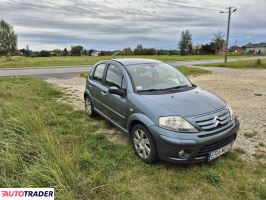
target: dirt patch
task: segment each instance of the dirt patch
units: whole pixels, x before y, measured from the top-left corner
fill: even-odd
[[[56,86],[58,88],[66,94],[61,98],[57,99],[57,101],[58,101],[66,103],[73,105],[73,108],[77,110],[84,110],[84,100],[83,96],[85,88],[86,78],[76,77],[75,78],[63,79],[54,78],[46,79],[47,82],[52,84]],[[100,118],[95,118],[97,119],[90,119],[94,125],[98,125],[101,127],[107,126],[109,127],[107,128],[101,128],[96,131],[100,133],[105,133],[102,135],[106,136],[106,140],[114,144],[119,145],[127,145],[129,142],[128,137],[123,133],[113,126],[109,125],[110,124],[107,125],[105,121],[104,120]]]
[[[266,70],[261,70],[257,69],[253,70],[247,70],[220,68],[211,68],[209,67],[204,69],[212,71],[214,74],[195,77],[191,79],[193,83],[197,84],[197,85],[213,92],[224,99],[232,108],[240,121],[240,129],[238,137],[234,147],[243,149],[245,152],[242,156],[247,160],[251,160],[256,158],[256,155],[266,151],[265,145],[266,143],[266,82]]]
[[[73,77],[75,78],[64,79],[54,78],[46,79],[47,82],[52,84],[56,86],[62,91],[66,94],[61,98],[57,101],[68,103],[72,105],[73,105],[74,109],[81,110],[85,109],[84,108],[84,100],[83,96],[85,88],[86,79],[78,77]]]
[[[242,149],[244,159],[248,160],[261,159],[265,159],[258,155],[265,154],[266,150],[266,80],[266,70],[258,70],[260,69],[250,70],[231,69],[223,68],[203,68],[213,72],[213,74],[199,76],[191,78],[192,82],[204,88],[213,92],[224,99],[233,109],[241,124],[239,134],[236,142],[233,148]],[[75,109],[83,110],[84,108],[83,94],[85,87],[85,79],[80,77],[74,77],[76,78],[64,79],[47,79],[48,82],[57,86],[67,94],[61,99],[58,100],[71,103]],[[126,136],[117,129],[110,125],[110,128],[100,129],[98,131],[106,133],[108,135],[107,140],[115,144],[128,144],[128,140]],[[93,120],[97,123],[103,123],[103,120]]]

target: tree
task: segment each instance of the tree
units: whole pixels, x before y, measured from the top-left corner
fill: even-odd
[[[184,30],[186,31],[182,31],[181,38],[179,42],[179,46],[180,54],[183,55],[188,55],[192,53],[192,34],[190,34],[189,30]]]
[[[28,43],[26,46],[26,50],[25,55],[27,57],[31,56],[32,52],[29,48],[29,47]]]
[[[16,52],[17,46],[17,36],[14,31],[12,26],[11,26],[3,20],[1,20],[0,23],[0,54],[4,55],[9,57],[10,55],[11,57],[12,53]]]
[[[122,54],[123,55],[128,55],[126,56],[131,55],[132,55],[132,51],[130,47],[123,49]]]
[[[213,37],[212,41],[214,45],[215,54],[219,54],[223,48],[225,43],[224,36],[220,30],[216,33],[214,33],[214,37]]]
[[[142,53],[143,50],[143,48],[142,44],[138,44],[136,48],[134,50],[134,55],[142,55],[143,51]]]
[[[56,49],[52,50],[51,54],[54,56],[62,56],[63,53],[62,52],[60,49]]]
[[[40,51],[40,52],[38,56],[41,57],[50,57],[51,55],[51,53],[49,51],[44,50]]]
[[[74,56],[78,56],[82,55],[82,54],[84,47],[77,45],[79,46],[71,46],[71,55]]]
[[[68,56],[68,51],[65,47],[63,51],[63,56]]]
[[[212,43],[203,45],[202,46],[200,53],[203,54],[215,54],[215,49],[213,41]]]

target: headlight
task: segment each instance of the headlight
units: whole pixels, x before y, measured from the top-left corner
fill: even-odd
[[[182,132],[197,132],[199,131],[195,128],[187,121],[181,117],[177,116],[170,116],[166,117],[160,117],[159,120],[159,125],[162,129],[163,128],[175,131]]]
[[[230,119],[233,120],[235,116],[234,117],[234,113],[231,107],[229,106],[226,107],[228,108],[230,115]]]

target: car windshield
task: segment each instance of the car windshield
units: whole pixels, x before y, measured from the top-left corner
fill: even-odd
[[[192,85],[190,81],[181,73],[173,67],[165,63],[151,63],[147,64],[142,64],[130,65],[126,66],[126,67],[130,74],[137,92],[146,91],[156,91],[169,90],[173,90],[185,87],[192,87]]]

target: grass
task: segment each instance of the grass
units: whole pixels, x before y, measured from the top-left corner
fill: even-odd
[[[203,66],[220,67],[230,68],[241,69],[266,69],[266,59],[259,59],[255,60],[249,60],[234,62],[223,63],[209,64]]]
[[[256,96],[263,96],[263,94],[255,93],[257,94],[253,94]]]
[[[98,57],[82,56],[70,56],[66,57],[33,57],[35,58],[29,57],[13,57],[12,60],[7,60],[6,58],[0,57],[0,68],[4,68],[11,67],[9,68],[28,67],[51,66],[64,66],[85,65],[89,65],[94,64],[99,61],[102,60],[117,58],[121,58],[126,57],[124,56],[102,56]],[[218,55],[196,55],[184,56],[177,55],[173,56],[126,56],[128,58],[148,58],[155,59],[163,61],[168,61],[168,62],[172,61],[191,60],[212,59],[222,58],[222,56]],[[239,56],[230,56],[233,57],[241,57]]]
[[[84,78],[87,78],[88,74],[88,72],[83,72],[79,74],[81,75],[80,76]]]
[[[261,147],[265,147],[266,146],[263,142],[259,142],[259,146]]]
[[[196,76],[204,74],[210,74],[211,72],[207,70],[202,69],[195,67],[191,67],[181,66],[183,67],[178,67],[176,68],[184,74],[184,75],[189,76]]]
[[[248,132],[244,133],[244,136],[247,138],[252,138],[256,136],[257,134],[257,132],[255,131],[251,131],[253,132]]]
[[[235,148],[235,151],[239,153],[240,154],[245,154],[246,153],[244,149],[240,148]]]
[[[93,199],[197,199],[266,199],[266,186],[264,181],[266,165],[259,161],[251,163],[240,160],[238,151],[232,151],[221,158],[210,163],[193,165],[178,165],[162,162],[152,165],[145,164],[135,156],[130,141],[127,145],[114,143],[107,140],[107,132],[98,130],[107,130],[113,127],[100,118],[88,119],[83,111],[75,111],[71,106],[56,101],[62,94],[50,85],[39,79],[25,78],[0,78],[0,154],[1,158],[0,167],[0,187],[55,187],[56,199],[78,199],[82,200]],[[126,137],[116,130],[118,137]]]
[[[201,69],[196,67],[192,67],[180,66],[182,67],[178,67],[176,68],[184,74],[184,75],[189,76],[196,76],[206,74],[210,74],[211,72],[207,70]],[[80,76],[84,78],[87,78],[88,74],[88,72],[83,72],[79,74],[81,75]]]

